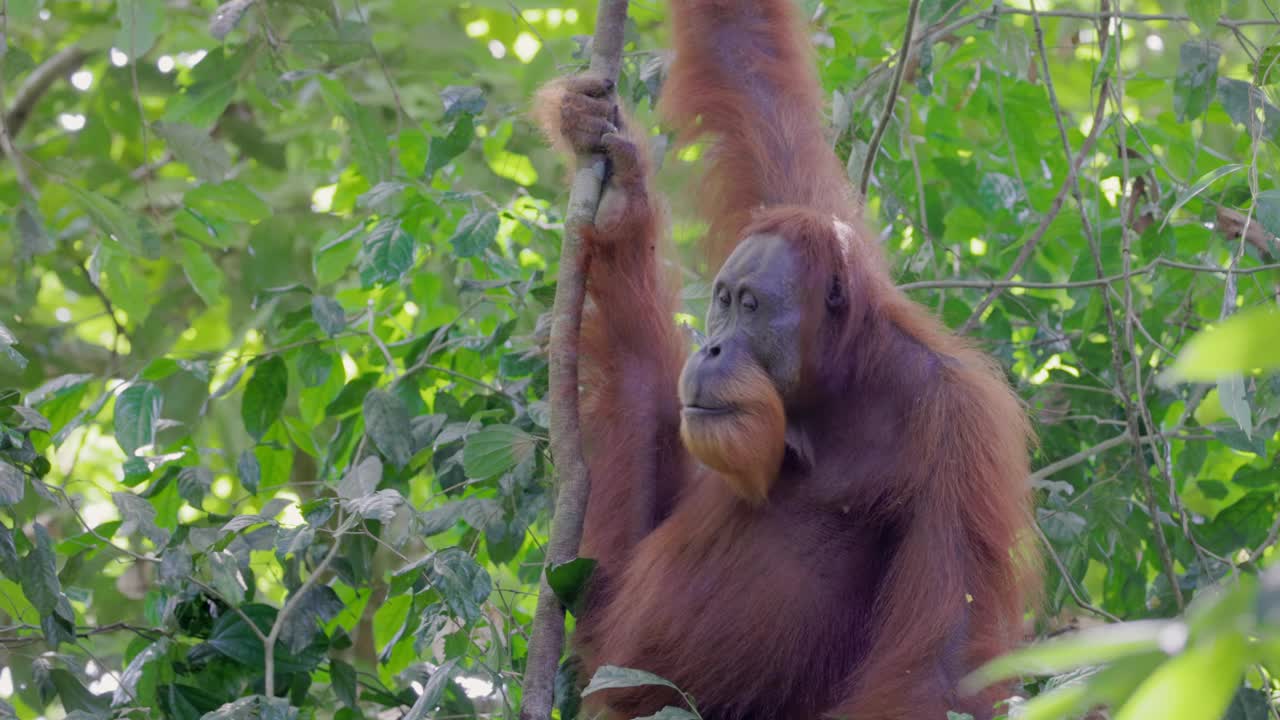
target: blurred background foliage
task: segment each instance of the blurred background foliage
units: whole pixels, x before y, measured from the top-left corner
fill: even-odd
[[[0,36],[0,654],[0,717],[399,717],[515,717],[550,503],[546,393],[547,320],[566,196],[565,169],[528,122],[529,97],[540,84],[579,67],[595,14],[591,2],[354,0],[4,0]],[[1264,574],[1280,529],[1280,361],[1280,243],[1280,7],[1270,0],[1021,2],[926,0],[871,177],[866,215],[907,291],[996,355],[1033,413],[1040,436],[1033,477],[1047,568],[1045,606],[1028,620],[1029,636],[1056,638],[990,675],[1043,671],[1024,680],[1038,717],[1063,717],[1108,702],[1129,717],[1279,718],[1280,576]],[[828,102],[831,141],[858,182],[898,64],[907,3],[804,0]],[[702,231],[690,202],[700,149],[670,150],[652,108],[667,62],[663,4],[633,1],[622,95],[650,128],[687,273],[681,322],[700,327],[709,276],[689,249]],[[1204,334],[1237,313],[1236,326]]]

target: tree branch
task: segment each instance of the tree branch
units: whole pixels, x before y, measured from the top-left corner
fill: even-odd
[[[869,186],[871,176],[879,146],[887,127],[893,116],[894,107],[907,66],[913,43],[913,35],[921,4],[920,0],[911,0],[902,46],[898,54],[898,63],[890,86],[881,118],[875,129],[869,143],[861,174],[860,185],[860,195],[865,200]]]
[[[10,138],[15,139],[31,115],[35,106],[56,79],[71,72],[80,66],[90,55],[89,50],[73,45],[62,49],[32,71],[25,81],[18,89],[12,106],[5,115],[4,122]]]
[[[549,720],[554,703],[555,680],[564,642],[564,608],[547,581],[544,569],[576,559],[584,525],[590,481],[582,450],[578,398],[578,371],[579,337],[584,303],[587,260],[583,252],[581,229],[593,222],[605,179],[606,161],[601,155],[580,158],[572,183],[562,245],[557,287],[552,312],[549,366],[550,439],[558,487],[548,546],[526,663],[521,720]],[[616,82],[619,74],[628,4],[627,0],[600,0],[590,65],[592,72]]]

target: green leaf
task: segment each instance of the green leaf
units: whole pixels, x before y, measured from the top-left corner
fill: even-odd
[[[413,456],[410,415],[398,397],[383,390],[373,390],[366,395],[363,403],[366,431],[380,452],[397,468],[404,468]]]
[[[429,179],[438,171],[469,148],[475,137],[475,130],[473,117],[469,114],[464,114],[457,119],[447,135],[443,137],[431,137],[424,172],[425,177]]]
[[[603,665],[595,673],[587,686],[582,692],[583,697],[603,690],[650,686],[663,686],[680,691],[673,683],[657,675],[646,671],[609,665]]]
[[[1149,718],[1168,718],[1172,720],[1222,717],[1240,684],[1248,658],[1245,639],[1239,633],[1228,631],[1209,641],[1192,647],[1155,670],[1137,689],[1130,700],[1115,713],[1116,720],[1145,720]]]
[[[1222,0],[1188,0],[1187,11],[1191,18],[1199,28],[1203,35],[1210,35],[1216,30],[1217,22],[1222,13]]]
[[[143,238],[137,222],[131,219],[128,213],[112,200],[70,184],[64,186],[71,193],[78,203],[100,229],[111,237],[130,253],[136,255],[144,254]]]
[[[589,581],[597,566],[597,560],[579,557],[566,563],[560,564],[551,564],[546,571],[548,583],[556,594],[562,604],[575,615],[579,614],[580,605]]]
[[[1234,163],[1219,167],[1205,174],[1185,193],[1179,195],[1177,200],[1166,214],[1159,227],[1161,231],[1173,215],[1189,201],[1202,193],[1219,179],[1244,168],[1244,164]]]
[[[356,103],[338,81],[328,78],[320,78],[319,83],[326,100],[334,112],[342,116],[348,124],[351,152],[361,175],[372,185],[388,178],[390,173],[390,156],[386,133],[369,109]]]
[[[445,108],[445,119],[451,119],[462,114],[476,115],[483,111],[487,103],[483,90],[473,86],[450,86],[441,91],[440,96]]]
[[[133,455],[142,447],[152,445],[155,441],[155,427],[160,415],[164,399],[159,388],[149,383],[138,383],[127,388],[117,397],[114,408],[114,432],[117,442],[127,455]]]
[[[374,387],[380,378],[380,373],[373,372],[364,374],[352,380],[346,384],[335,399],[326,406],[325,410],[326,416],[339,416],[344,415],[362,406],[365,395]]]
[[[481,617],[482,605],[493,590],[489,574],[469,554],[458,548],[449,548],[435,554],[429,571],[431,582],[455,616],[464,622],[471,622]]]
[[[261,479],[261,469],[259,461],[252,450],[243,450],[240,455],[237,462],[237,474],[244,489],[249,493],[257,494]]]
[[[331,337],[340,333],[346,328],[346,318],[344,309],[335,299],[325,296],[317,295],[312,298],[311,306],[313,318],[320,327],[322,331]]]
[[[278,354],[256,365],[254,373],[245,388],[241,408],[241,416],[246,430],[256,441],[260,441],[274,422],[279,418],[288,395],[288,371],[285,362]]]
[[[971,692],[988,686],[994,682],[1027,674],[1056,674],[1088,665],[1102,664],[1180,644],[1186,638],[1186,626],[1178,621],[1143,620],[1095,627],[1017,650],[992,660],[962,680],[960,687],[963,692]]]
[[[1181,46],[1179,53],[1179,64],[1175,80],[1173,104],[1178,121],[1184,122],[1196,119],[1207,109],[1217,88],[1217,69],[1222,49],[1212,42],[1198,41],[1188,41]]]
[[[84,713],[92,717],[102,717],[106,715],[110,705],[109,697],[102,695],[96,695],[89,690],[72,674],[68,671],[60,668],[56,668],[49,671],[49,678],[56,689],[64,709],[71,715]]]
[[[118,510],[123,521],[117,533],[122,537],[130,537],[139,533],[151,540],[157,546],[163,545],[168,537],[168,533],[157,525],[156,520],[158,513],[155,507],[144,498],[132,493],[120,491],[112,493],[112,499]]]
[[[25,492],[26,476],[22,471],[0,458],[0,506],[15,505],[22,501]]]
[[[1251,437],[1253,429],[1252,414],[1246,397],[1244,377],[1237,374],[1219,379],[1217,386],[1220,404],[1225,413],[1234,420],[1247,437]]]
[[[338,659],[330,659],[330,668],[331,685],[336,696],[346,707],[356,709],[358,700],[358,687],[356,671],[353,666]]]
[[[367,24],[351,20],[343,19],[336,22],[326,21],[309,24],[298,28],[289,36],[289,44],[292,49],[317,61],[332,65],[343,65],[360,60],[372,54],[372,30]]]
[[[187,238],[179,238],[182,255],[182,265],[184,274],[193,288],[206,306],[213,307],[223,299],[223,275],[221,269],[209,256],[200,245]]]
[[[164,139],[178,160],[187,166],[196,177],[206,182],[215,183],[225,179],[231,168],[231,158],[221,142],[211,137],[206,129],[178,123],[156,122],[153,127],[157,134]]]
[[[1254,84],[1259,87],[1263,87],[1276,83],[1280,83],[1280,44],[1272,44],[1266,48],[1259,54],[1255,69]]]
[[[362,460],[358,466],[351,468],[339,483],[336,489],[339,497],[343,499],[357,499],[369,496],[375,492],[383,477],[383,467],[381,461],[375,455],[370,455]]]
[[[34,534],[34,545],[21,562],[21,583],[24,595],[36,611],[43,615],[53,614],[63,591],[57,574],[55,553],[47,531],[42,523],[37,522],[33,524]]]
[[[415,241],[402,227],[399,221],[394,218],[389,218],[378,223],[366,238],[359,252],[360,270],[361,279],[365,287],[370,287],[378,283],[391,283],[398,282],[408,270],[412,268],[415,260]]]
[[[311,585],[291,608],[290,612],[284,619],[280,635],[280,639],[291,652],[300,653],[317,640],[323,640],[322,626],[334,618],[344,609],[345,605],[333,589],[325,585]]]
[[[1273,234],[1280,235],[1280,190],[1269,190],[1258,193],[1256,199],[1255,210],[1258,222],[1266,229]]]
[[[18,206],[14,220],[24,253],[29,256],[36,256],[52,252],[56,247],[54,241],[49,235],[40,217],[39,209],[31,199],[27,198]]]
[[[460,221],[454,234],[450,239],[450,243],[454,248],[456,255],[461,258],[475,257],[480,255],[495,241],[499,225],[499,219],[497,213],[490,211],[471,211]]]
[[[277,617],[277,609],[259,604],[246,604],[239,607],[241,612],[225,611],[213,625],[206,645],[218,653],[260,673],[264,667],[265,655],[263,643],[242,616],[241,611],[264,636],[268,634]],[[309,672],[318,666],[324,658],[322,647],[314,644],[297,653],[292,652],[278,640],[275,649],[275,673]]]
[[[154,45],[162,29],[163,13],[163,6],[160,0],[117,0],[117,16],[121,25],[114,44],[134,62],[146,54]]]
[[[12,532],[8,527],[0,522],[0,576],[7,578],[15,582],[21,582],[21,562],[18,556]]]
[[[14,349],[14,346],[18,344],[17,338],[13,334],[3,323],[0,323],[0,354],[4,355],[8,360],[20,370],[26,369],[28,363],[27,359],[21,353]]]
[[[271,206],[247,187],[238,181],[233,180],[222,183],[201,185],[188,192],[184,198],[185,205],[205,215],[230,222],[257,223],[272,216]]]
[[[169,96],[163,119],[167,122],[184,124],[208,129],[221,116],[235,95],[239,78],[246,58],[245,54],[227,55],[224,47],[217,47],[210,51],[206,56],[191,72],[192,83],[179,94]]]
[[[468,436],[464,450],[464,468],[468,477],[478,479],[486,479],[502,474],[520,463],[532,459],[536,446],[535,438],[513,426],[507,425],[492,425]]]
[[[427,720],[433,716],[432,712],[440,703],[456,670],[457,659],[450,659],[439,666],[430,676],[424,685],[423,690],[408,712],[400,720]]]
[[[1212,382],[1234,374],[1247,373],[1257,370],[1269,371],[1280,369],[1280,309],[1263,305],[1237,313],[1215,328],[1202,329],[1185,344],[1174,364],[1161,378],[1163,384],[1186,381],[1197,382]]]

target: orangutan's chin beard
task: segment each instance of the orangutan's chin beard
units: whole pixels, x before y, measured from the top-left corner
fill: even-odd
[[[756,364],[747,364],[737,371],[715,394],[717,400],[714,406],[684,405],[681,417],[681,437],[689,452],[702,463],[720,474],[735,493],[748,502],[757,505],[764,502],[781,466],[786,446],[786,418],[782,400],[766,373]]]

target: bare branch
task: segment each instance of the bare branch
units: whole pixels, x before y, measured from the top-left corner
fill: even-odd
[[[905,74],[913,42],[913,35],[920,8],[920,0],[911,0],[909,8],[903,43],[898,54],[898,63],[886,98],[883,112],[870,140],[862,169],[860,183],[860,196],[865,199],[878,150],[887,126],[892,119],[895,105],[902,81]]]
[[[35,106],[57,78],[67,75],[79,67],[92,54],[87,50],[73,44],[59,51],[31,72],[24,83],[18,89],[12,106],[5,115],[4,122],[11,139],[16,138],[31,115]]]

